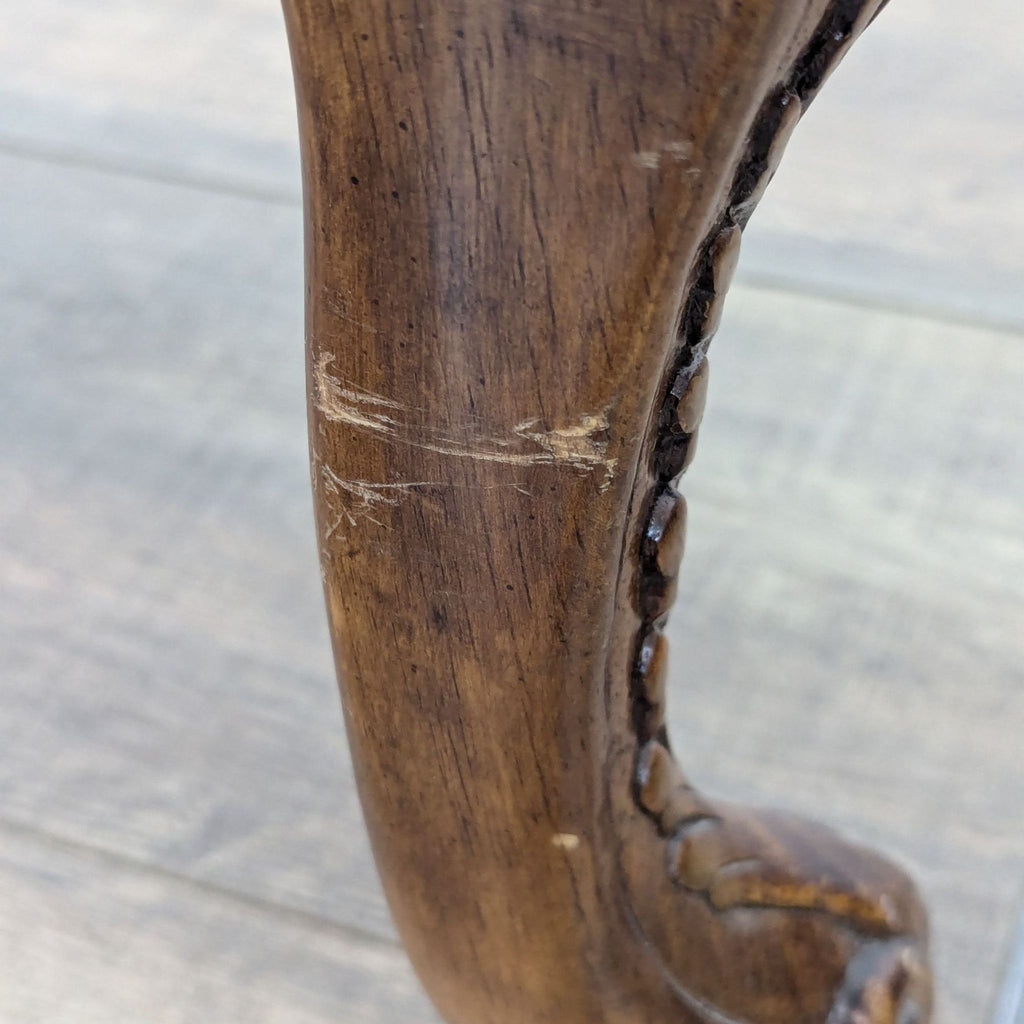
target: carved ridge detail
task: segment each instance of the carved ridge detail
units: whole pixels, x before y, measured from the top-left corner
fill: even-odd
[[[742,232],[778,166],[781,155],[800,117],[849,45],[884,5],[866,0],[836,0],[786,76],[766,98],[751,130],[724,208],[698,250],[678,320],[677,342],[650,441],[647,491],[640,504],[644,526],[636,556],[636,607],[640,620],[629,690],[630,717],[637,744],[633,781],[634,799],[666,843],[666,868],[675,886],[702,895],[716,912],[747,908],[822,913],[862,938],[834,1000],[826,1024],[923,1024],[930,1014],[931,992],[923,914],[911,885],[898,901],[889,892],[903,875],[881,858],[848,844],[831,830],[779,812],[754,811],[710,801],[691,786],[672,755],[665,724],[665,682],[668,651],[663,629],[673,603],[685,542],[686,500],[675,488],[694,457],[708,381],[707,349],[719,326],[726,293],[738,260]],[[817,847],[811,856],[806,838],[812,831]]]

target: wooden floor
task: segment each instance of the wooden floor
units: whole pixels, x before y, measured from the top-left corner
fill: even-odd
[[[313,539],[303,419],[301,238],[296,138],[283,26],[274,0],[35,1],[0,36],[0,647],[0,1012],[2,1024],[172,1024],[178,1022],[421,1024],[437,1021],[398,948],[362,830],[330,666]],[[969,17],[933,0],[898,0],[883,14],[811,110],[747,236],[740,275],[712,356],[715,370],[700,455],[687,481],[691,539],[674,636],[673,736],[693,775],[723,795],[784,804],[827,820],[905,860],[931,900],[943,1024],[1019,1024],[1024,945],[1019,929],[1024,857],[1024,95],[1019,55],[1024,7],[977,0]]]

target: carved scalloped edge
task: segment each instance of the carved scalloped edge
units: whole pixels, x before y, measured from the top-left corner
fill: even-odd
[[[849,965],[846,982],[838,994],[827,1024],[888,1019],[861,1003],[874,992],[897,993],[907,987],[909,976],[927,979],[927,968],[916,951],[899,940],[913,931],[913,925],[883,891],[869,886],[866,892],[846,877],[806,879],[783,872],[757,855],[760,825],[729,824],[752,844],[752,854],[713,852],[709,859],[700,852],[702,841],[727,848],[721,813],[690,786],[671,753],[664,718],[667,645],[662,631],[672,603],[685,541],[686,502],[675,486],[693,459],[707,384],[707,350],[720,321],[724,298],[738,259],[742,231],[775,172],[786,144],[801,115],[852,42],[885,5],[866,0],[835,0],[785,77],[769,94],[755,120],[722,211],[699,247],[678,319],[678,345],[671,359],[649,451],[649,484],[641,505],[644,525],[637,560],[636,604],[640,619],[629,689],[630,717],[637,744],[633,783],[634,799],[668,844],[668,869],[675,885],[701,893],[718,911],[740,906],[822,912],[865,938],[865,946]],[[891,1005],[892,1018],[902,1024],[908,1009]],[[922,1019],[912,1013],[928,1014],[926,1008],[916,1007],[906,1021]]]
[[[742,230],[776,170],[785,145],[802,113],[842,54],[876,12],[872,0],[836,0],[787,75],[765,100],[749,135],[745,154],[739,163],[724,209],[701,244],[690,275],[690,285],[678,318],[678,345],[671,360],[654,436],[650,444],[650,474],[654,482],[643,501],[645,528],[639,554],[638,609],[642,620],[631,694],[634,727],[641,745],[659,734],[663,725],[651,719],[652,704],[645,685],[643,649],[650,630],[659,630],[667,617],[682,548],[682,537],[675,535],[685,528],[685,504],[674,488],[694,456],[707,381],[707,349],[718,327],[725,295],[738,259]],[[666,530],[671,531],[671,555],[665,556]],[[675,509],[681,510],[680,525],[675,527]]]

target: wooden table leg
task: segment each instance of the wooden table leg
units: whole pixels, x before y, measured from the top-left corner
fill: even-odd
[[[666,620],[684,543],[685,505],[674,485],[693,455],[708,367],[706,356],[745,225],[798,118],[841,53],[875,13],[878,0],[585,0],[557,5],[524,0],[284,0],[296,76],[305,183],[308,371],[312,472],[325,589],[350,742],[368,827],[395,920],[427,990],[451,1024],[564,1024],[692,1022],[768,1024],[913,1024],[929,1018],[925,916],[908,878],[878,856],[789,815],[724,806],[691,789],[672,755],[663,722]]]

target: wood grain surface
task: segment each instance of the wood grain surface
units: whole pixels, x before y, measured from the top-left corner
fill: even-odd
[[[35,4],[7,45],[0,118],[5,246],[0,261],[3,332],[2,546],[4,877],[0,885],[1,1015],[18,1020],[181,1020],[243,1015],[252,1020],[434,1020],[399,955],[374,953],[393,938],[360,824],[335,707],[309,522],[302,420],[300,247],[286,62],[277,12],[252,5],[166,6],[129,19],[114,3],[84,8]],[[904,66],[949,68],[942,89],[974,96],[1012,71],[994,55],[983,76],[946,57],[968,43],[922,5],[903,0],[874,25],[797,131],[788,160],[752,226],[719,338],[700,456],[687,479],[691,533],[680,597],[693,611],[669,630],[674,645],[701,636],[669,680],[670,727],[701,785],[736,799],[785,802],[898,854],[920,880],[932,909],[940,1021],[985,1021],[1009,946],[1021,876],[1020,703],[1020,343],[1016,334],[942,319],[951,304],[984,320],[993,307],[971,278],[993,258],[1010,267],[1020,248],[985,242],[997,212],[1012,226],[1015,194],[988,191],[1014,138],[1012,91],[995,91],[974,151],[938,153],[930,168],[933,187],[961,186],[962,203],[874,221],[870,210],[916,180],[895,167],[865,186],[851,160],[888,159],[875,107],[859,107],[888,45],[925,34],[929,46],[903,49]],[[814,262],[853,296],[867,287],[846,244],[851,223],[875,246],[871,260],[908,259],[887,300],[921,308],[923,287],[942,281],[940,315],[909,315],[808,296],[816,285],[790,257],[802,229],[821,246]],[[861,144],[832,168],[835,221],[826,234],[807,188],[785,191],[805,139],[815,162],[845,151],[838,110]],[[885,124],[900,125],[900,104],[917,103],[916,138],[944,115],[924,89],[889,96]],[[762,236],[766,263],[790,274],[785,291],[741,287]],[[953,212],[976,248],[963,268],[941,243]],[[911,224],[935,255],[929,275],[902,246]],[[756,230],[775,216],[792,225],[785,245]],[[190,73],[169,80],[176,62],[159,54],[188,54]],[[98,30],[114,17],[124,29],[114,42]]]

